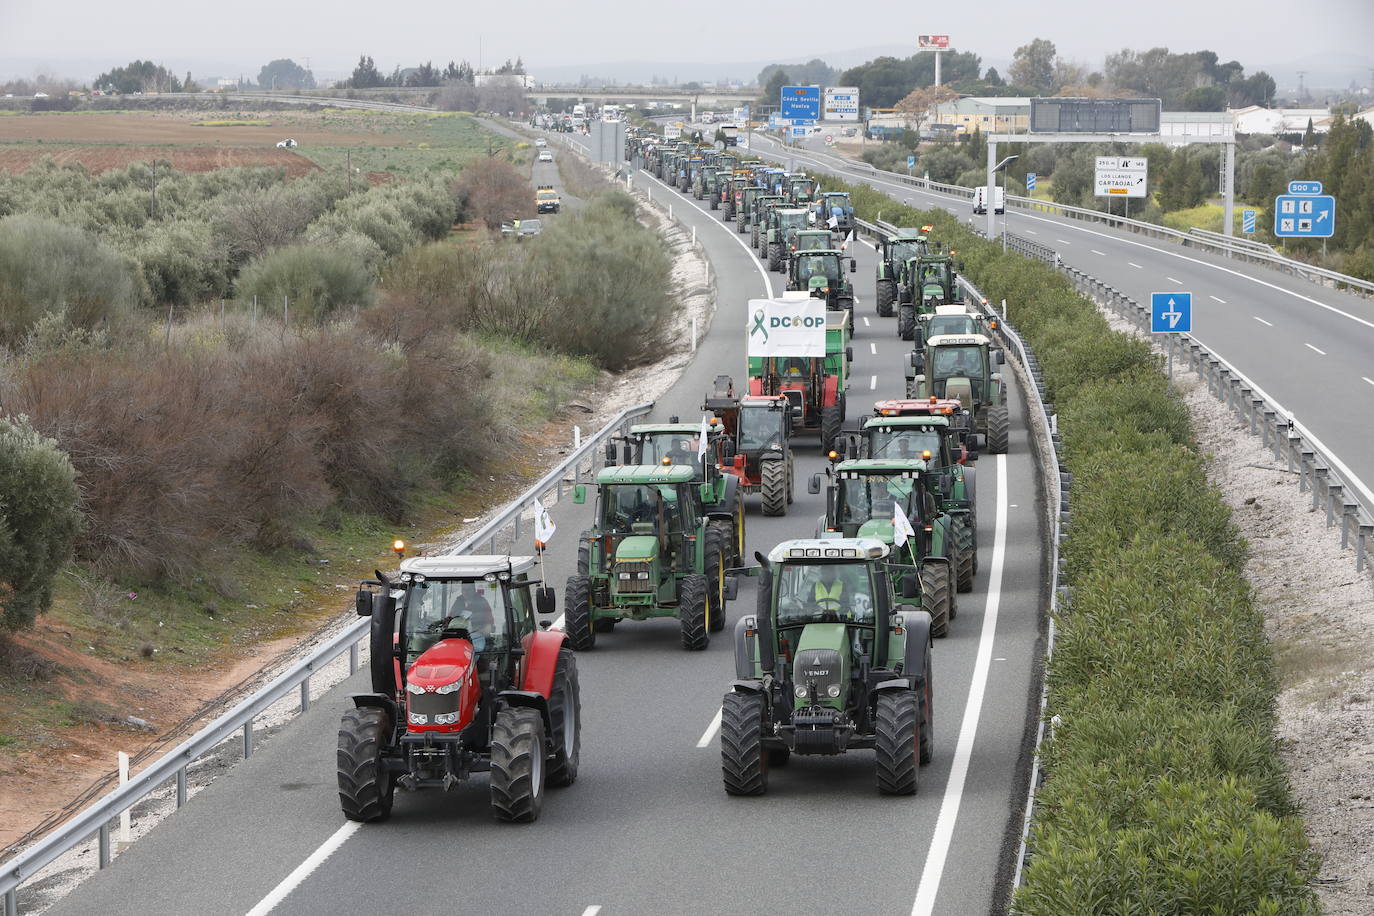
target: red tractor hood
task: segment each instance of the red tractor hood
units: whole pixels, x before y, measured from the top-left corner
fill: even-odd
[[[407,688],[406,693],[408,729],[412,732],[438,731],[445,732],[458,731],[471,722],[480,690],[474,667],[476,656],[472,643],[465,639],[452,638],[439,641],[419,656],[406,673]],[[441,690],[458,684],[458,690]]]

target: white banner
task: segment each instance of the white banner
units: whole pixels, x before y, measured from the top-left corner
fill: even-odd
[[[824,300],[816,298],[796,298],[792,299],[753,299],[749,301],[747,326],[747,355],[751,357],[824,357],[826,353],[826,312]]]

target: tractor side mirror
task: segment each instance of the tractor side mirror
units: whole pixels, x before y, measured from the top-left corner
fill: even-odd
[[[1005,355],[1002,350],[998,349],[995,353],[995,361],[997,365],[1005,365]]]
[[[724,439],[721,443],[721,449],[720,453],[723,461],[729,461],[733,459],[736,453],[735,442],[731,439]]]
[[[939,484],[941,492],[944,497],[948,498],[952,492],[953,486],[953,475],[948,473],[940,475]]]
[[[738,579],[732,576],[724,579],[724,591],[726,600],[734,601],[738,595]]]
[[[553,615],[556,611],[556,594],[554,588],[550,586],[542,586],[536,589],[536,604],[537,612],[541,615]]]
[[[585,504],[586,499],[586,484],[575,484],[573,492],[573,503],[579,505]]]
[[[814,473],[811,477],[808,483],[808,493],[814,495],[819,494],[821,490],[821,475],[818,473]]]
[[[614,441],[608,440],[605,447],[605,457],[607,466],[616,464],[616,446]]]
[[[901,587],[901,596],[904,598],[916,598],[920,597],[920,585],[919,576],[914,573],[908,573],[902,576]]]
[[[857,260],[851,257],[849,265],[849,272],[854,274],[857,270]]]
[[[356,594],[355,601],[355,610],[358,617],[370,617],[372,613],[372,599],[373,593],[366,589],[359,589]]]

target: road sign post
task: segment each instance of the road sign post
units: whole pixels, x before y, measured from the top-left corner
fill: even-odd
[[[1028,172],[1026,175],[1026,188],[1029,193],[1036,189],[1037,179],[1037,174],[1033,172]]]
[[[1192,292],[1152,292],[1151,297],[1151,333],[1156,334],[1166,334],[1170,335],[1166,343],[1169,385],[1172,386],[1172,378],[1174,335],[1191,332],[1192,300]]]
[[[1281,238],[1331,238],[1334,234],[1336,203],[1334,196],[1321,194],[1322,186],[1320,181],[1300,180],[1289,182],[1288,194],[1277,196],[1275,202],[1274,236]]]

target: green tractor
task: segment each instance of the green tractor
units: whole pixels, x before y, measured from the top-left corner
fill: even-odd
[[[849,326],[842,312],[827,312],[826,337],[826,355],[822,357],[748,357],[749,395],[756,397],[786,397],[791,405],[794,428],[819,430],[822,453],[828,451],[841,430],[845,415],[847,381],[852,352],[849,342]]]
[[[710,209],[716,209],[719,203],[718,184],[718,168],[712,165],[703,165],[697,171],[693,181],[692,190],[693,197],[698,200],[710,199]]]
[[[995,367],[1005,364],[1004,353],[982,334],[947,334],[928,337],[919,365],[908,364],[908,393],[913,397],[955,400],[973,416],[973,433],[980,441],[976,444],[995,455],[1007,452],[1009,435],[1009,418],[1005,387],[1000,373]]]
[[[919,457],[909,459],[883,458],[843,460],[827,469],[826,514],[818,520],[817,537],[874,537],[896,550],[895,516],[899,512],[907,520],[916,536],[907,538],[901,551],[920,571],[922,606],[932,615],[932,633],[936,638],[947,635],[949,623],[957,616],[956,578],[961,559],[952,519],[938,508],[944,491],[953,487],[951,479],[934,471],[934,455],[930,460]],[[809,493],[820,493],[822,483],[820,472],[809,480]]]
[[[788,254],[788,258],[796,256],[800,252],[823,250],[833,250],[833,237],[828,230],[805,229],[796,233],[795,246]]]
[[[789,252],[796,249],[798,234],[807,228],[807,211],[803,208],[775,206],[769,212],[765,238],[764,242],[768,269],[775,272],[784,272]]]
[[[928,250],[926,236],[916,229],[901,229],[896,234],[883,237],[877,250],[879,258],[876,281],[876,300],[877,314],[881,317],[891,317],[898,298],[898,276],[909,259],[927,254]]]
[[[755,201],[760,197],[769,195],[767,189],[760,186],[746,183],[743,187],[738,189],[739,193],[736,202],[736,224],[737,232],[742,234],[753,225],[755,217]]]
[[[689,465],[604,467],[596,476],[597,497],[594,527],[581,536],[586,549],[586,569],[568,579],[565,592],[565,630],[574,649],[584,651],[594,647],[598,633],[609,632],[620,621],[672,616],[680,621],[682,647],[691,650],[706,649],[711,634],[725,627],[726,571],[733,549],[730,521],[708,515],[704,503],[712,494]],[[573,503],[585,504],[587,484],[574,486]]]
[[[933,314],[940,305],[963,305],[963,292],[957,281],[954,262],[950,255],[924,255],[908,259],[903,268],[898,289],[898,333],[902,340],[914,340],[917,314]]]
[[[788,282],[787,287],[789,291],[804,291],[814,298],[823,298],[829,311],[843,312],[851,334],[854,327],[854,292],[852,283],[845,275],[845,252],[837,250],[812,250],[799,253],[788,259]],[[856,259],[848,258],[848,272],[852,274],[857,270]]]
[[[768,232],[769,220],[774,209],[782,207],[786,204],[785,198],[777,194],[765,194],[754,197],[754,211],[751,221],[751,246],[761,259],[765,259],[767,255]]]
[[[914,570],[893,564],[887,545],[873,538],[783,541],[744,573],[757,577],[757,611],[742,618],[735,628],[736,678],[723,700],[720,736],[724,789],[731,796],[765,795],[771,767],[786,766],[792,754],[826,756],[873,748],[877,788],[883,795],[910,795],[917,791],[919,768],[933,757],[933,706],[931,617],[903,599],[917,596],[919,587]]]
[[[788,173],[785,178],[785,195],[793,206],[801,206],[806,207],[814,201],[819,192],[819,185],[817,180],[800,173]]]

